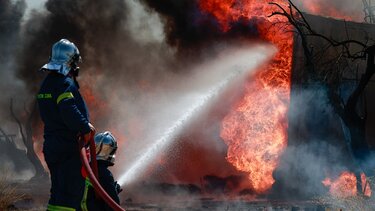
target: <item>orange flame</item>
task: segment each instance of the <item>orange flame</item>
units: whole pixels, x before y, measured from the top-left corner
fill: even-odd
[[[322,182],[324,186],[329,187],[330,194],[336,197],[343,198],[354,196],[358,193],[357,186],[357,179],[354,173],[348,172],[344,172],[335,180],[330,179],[332,178],[327,178],[324,180]],[[367,182],[365,174],[361,173],[361,180],[362,188],[364,191],[364,195],[367,196],[371,196],[371,189]]]
[[[370,197],[372,195],[372,191],[370,186],[367,180],[367,178],[365,174],[363,172],[361,175],[361,179],[362,189],[364,193],[364,195]]]
[[[348,197],[353,196],[357,194],[357,184],[356,186],[357,180],[355,174],[350,172],[344,172],[335,180],[333,180],[329,178],[327,178],[321,182],[327,187],[329,187],[330,193],[334,196],[342,198],[343,197]]]
[[[216,17],[221,24],[224,31],[230,30],[230,23],[239,19],[239,18],[258,19],[261,24],[257,24],[257,28],[260,33],[261,39],[271,42],[278,47],[279,51],[271,63],[258,73],[253,80],[247,83],[244,97],[233,107],[231,111],[224,119],[222,123],[221,137],[228,146],[227,160],[239,170],[248,173],[250,182],[256,192],[261,193],[267,191],[271,187],[275,180],[273,179],[272,174],[278,164],[280,155],[287,146],[287,113],[290,97],[290,82],[293,48],[293,34],[286,31],[291,28],[284,22],[287,21],[276,17],[268,17],[275,9],[269,2],[285,3],[285,1],[255,0],[244,0],[240,1],[228,0],[223,1],[213,0],[201,0],[200,5],[203,11],[210,13]]]

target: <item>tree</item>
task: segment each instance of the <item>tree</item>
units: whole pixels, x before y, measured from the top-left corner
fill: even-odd
[[[27,149],[26,155],[34,167],[35,169],[35,174],[33,178],[34,179],[42,179],[46,177],[48,177],[48,175],[40,161],[34,149],[33,134],[33,124],[35,120],[37,117],[37,105],[36,101],[34,102],[33,102],[31,111],[29,111],[25,108],[24,110],[27,117],[23,124],[14,112],[13,103],[13,99],[11,99],[10,104],[10,109],[11,115],[16,122],[18,126],[19,131],[21,135],[22,140],[24,144]]]
[[[375,42],[370,40],[364,33],[364,42],[349,38],[339,41],[316,32],[310,25],[305,16],[296,6],[291,0],[288,0],[289,4],[286,8],[276,3],[269,3],[278,7],[278,11],[274,11],[270,16],[280,16],[285,17],[294,28],[301,39],[304,55],[306,63],[305,64],[306,69],[309,73],[308,80],[314,80],[319,81],[327,85],[328,91],[328,98],[335,112],[340,118],[342,123],[349,133],[347,137],[348,141],[348,147],[358,168],[352,170],[357,174],[357,181],[360,181],[360,172],[365,172],[367,176],[375,176],[372,170],[374,166],[365,165],[366,161],[372,156],[372,152],[369,147],[366,137],[366,124],[367,116],[366,112],[359,112],[358,108],[358,104],[364,91],[375,71],[374,57],[375,55]],[[349,60],[354,61],[363,59],[367,61],[362,74],[347,99],[340,94],[343,77],[343,69],[340,64]],[[309,46],[309,41],[312,37],[318,39],[322,39],[322,45],[326,46],[319,52]],[[329,61],[325,60],[323,65],[321,59],[330,49],[334,49],[336,53],[334,57]]]

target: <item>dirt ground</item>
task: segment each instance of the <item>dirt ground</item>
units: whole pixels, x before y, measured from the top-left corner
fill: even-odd
[[[121,206],[128,211],[211,211],[224,211],[228,210],[243,211],[247,210],[262,211],[328,211],[351,210],[355,211],[362,210],[374,210],[375,204],[367,199],[359,198],[341,199],[337,199],[330,197],[325,197],[320,199],[307,201],[294,201],[272,200],[241,197],[230,197],[214,195],[209,196],[200,194],[189,194],[185,192],[173,193],[151,190],[139,190],[131,190],[125,191],[120,194],[121,202]],[[49,182],[40,184],[30,183],[17,184],[17,192],[24,194],[24,198],[14,203],[5,210],[45,211],[49,195]]]

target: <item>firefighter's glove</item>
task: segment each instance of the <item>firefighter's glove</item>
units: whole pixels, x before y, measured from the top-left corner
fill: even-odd
[[[85,134],[84,134],[83,138],[84,140],[84,144],[85,146],[89,145],[90,140],[94,138],[96,131],[95,127],[90,123],[89,122],[90,131],[91,132],[89,132]]]

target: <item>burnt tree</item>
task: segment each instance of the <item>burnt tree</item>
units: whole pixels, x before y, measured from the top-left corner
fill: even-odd
[[[359,112],[358,105],[365,89],[375,72],[374,55],[375,57],[375,42],[368,39],[364,33],[365,42],[349,38],[347,39],[338,41],[315,31],[308,22],[304,15],[291,0],[288,0],[288,6],[284,7],[276,3],[269,3],[275,6],[278,10],[273,12],[270,16],[281,16],[287,19],[288,24],[292,25],[301,40],[305,61],[305,68],[308,72],[306,80],[317,81],[327,85],[328,99],[335,112],[340,118],[346,135],[348,150],[351,154],[356,168],[352,169],[357,175],[357,181],[360,181],[360,173],[365,172],[367,176],[374,176],[374,166],[368,165],[368,161],[372,156],[372,152],[366,139],[366,123],[367,117],[366,112]],[[343,79],[343,69],[339,64],[344,60],[356,61],[360,59],[366,60],[366,64],[359,79],[354,87],[350,92],[349,98],[345,99],[340,92]],[[310,38],[320,39],[324,46],[322,51],[318,51],[308,44]],[[317,65],[330,49],[334,49],[337,53],[335,57],[323,64]],[[362,189],[358,183],[358,190]]]
[[[25,107],[24,111],[26,115],[26,119],[23,124],[20,119],[16,114],[14,111],[13,104],[13,99],[11,99],[10,104],[10,110],[12,118],[14,119],[18,126],[19,131],[21,135],[22,140],[24,144],[27,149],[26,154],[27,157],[34,167],[35,169],[35,174],[33,178],[31,179],[43,179],[48,176],[48,175],[40,161],[36,153],[34,148],[33,135],[33,125],[37,118],[37,105],[36,101],[32,103],[32,107],[30,112]]]
[[[23,169],[28,169],[29,165],[28,161],[25,155],[26,155],[26,150],[19,149],[16,144],[14,140],[16,136],[17,135],[11,135],[7,134],[0,126],[0,146],[1,144],[0,150],[0,154],[2,154],[3,158],[7,159],[11,159],[14,164],[14,168],[13,170],[17,173],[21,173]],[[4,165],[0,165],[2,167],[0,167],[3,172],[6,173],[9,167],[5,163],[5,167],[6,168],[2,168]]]

